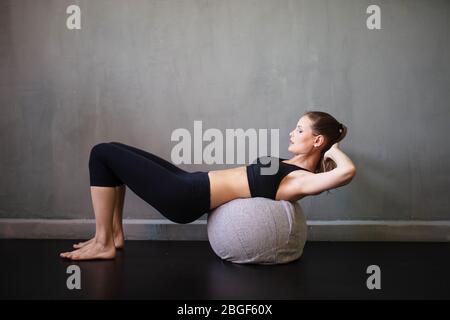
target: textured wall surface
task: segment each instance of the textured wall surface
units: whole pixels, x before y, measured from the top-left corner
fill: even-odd
[[[93,218],[89,189],[88,159],[91,146],[99,142],[118,141],[145,149],[169,160],[172,147],[171,134],[177,127],[192,130],[194,120],[203,120],[203,128],[276,128],[280,130],[280,156],[289,158],[288,135],[304,110],[317,109],[329,112],[350,128],[342,147],[358,167],[358,174],[350,185],[300,201],[308,220],[450,220],[450,146],[446,140],[450,119],[450,1],[376,1],[381,9],[381,30],[369,30],[366,25],[368,1],[268,0],[168,0],[164,1],[112,0],[79,1],[57,0],[0,0],[0,218]],[[161,219],[161,215],[127,189],[124,218]],[[81,30],[68,30],[66,7],[77,3],[82,10]],[[233,165],[183,165],[183,169],[195,171],[225,168]]]

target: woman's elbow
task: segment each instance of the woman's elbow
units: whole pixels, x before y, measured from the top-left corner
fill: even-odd
[[[353,179],[356,174],[356,168],[357,167],[354,166],[350,167],[347,171],[346,169],[345,175],[345,179],[346,183],[348,183]]]

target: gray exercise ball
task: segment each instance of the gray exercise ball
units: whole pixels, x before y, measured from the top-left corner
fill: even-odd
[[[252,198],[239,198],[228,202],[212,210],[207,217],[207,231],[209,243],[216,255],[222,259],[236,263],[269,264],[277,264],[288,263],[301,257],[307,236],[307,229],[306,220],[301,207],[298,203],[282,200],[274,200],[267,198],[256,197]]]

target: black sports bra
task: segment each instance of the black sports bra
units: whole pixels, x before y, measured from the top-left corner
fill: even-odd
[[[260,162],[260,158],[257,158],[257,163],[250,164],[246,168],[247,176],[251,194],[252,197],[262,197],[269,198],[275,200],[276,193],[278,189],[280,183],[283,178],[288,174],[293,171],[297,170],[301,170],[310,171],[301,167],[283,162],[284,158],[267,157],[270,158],[278,159],[279,163],[279,167],[277,172],[272,175],[266,174],[261,176],[261,167],[270,167],[272,159],[267,164],[263,164]]]

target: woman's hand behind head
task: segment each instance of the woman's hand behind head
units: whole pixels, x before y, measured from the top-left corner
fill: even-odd
[[[330,148],[330,149],[325,152],[324,155],[324,159],[328,158],[332,158],[332,155],[335,151],[336,150],[340,148],[339,143],[338,141],[337,143],[333,144]]]

